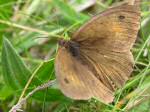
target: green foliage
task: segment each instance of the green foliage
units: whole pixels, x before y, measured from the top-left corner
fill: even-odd
[[[25,95],[31,91],[38,86],[42,84],[51,80],[55,79],[54,62],[55,57],[57,48],[57,38],[62,37],[67,38],[71,37],[71,35],[75,30],[89,19],[91,15],[95,15],[96,13],[108,8],[109,6],[119,2],[121,0],[106,0],[102,2],[98,0],[96,3],[90,2],[95,0],[27,0],[0,0],[0,58],[1,58],[0,63],[0,110],[3,110],[3,112],[7,112],[13,105],[15,105],[26,85],[28,89],[25,91]],[[74,101],[70,99],[65,97],[60,91],[57,84],[56,84],[49,88],[42,91],[37,92],[31,97],[27,103],[26,111],[33,112],[48,112],[46,111],[55,112],[121,112],[125,111],[138,112],[149,112],[150,104],[150,62],[150,44],[149,46],[150,38],[150,18],[149,14],[150,10],[150,4],[149,0],[143,0],[142,7],[142,16],[140,33],[136,43],[132,51],[134,55],[136,65],[133,73],[131,78],[122,89],[118,90],[115,94],[115,100],[113,104],[106,105],[95,99],[92,99],[88,101]],[[126,102],[118,110],[117,105],[119,100],[127,98],[125,96],[130,96],[130,100],[126,99]],[[133,104],[138,101],[140,101],[139,105],[134,107]],[[87,8],[91,5],[94,7]],[[128,111],[128,107],[132,107]],[[79,6],[82,10],[79,11]]]
[[[72,21],[73,23],[76,22],[80,22],[84,21],[88,19],[88,16],[78,13],[67,4],[66,3],[61,1],[62,0],[56,0],[54,1],[53,1],[56,7],[58,7],[61,12],[62,15],[63,13],[63,15],[68,21]]]
[[[43,83],[48,81],[52,79],[54,79],[54,59],[52,59],[48,61],[43,62],[36,68],[32,74],[31,73],[27,68],[24,63],[16,52],[12,45],[10,43],[5,37],[4,39],[2,53],[2,65],[4,81],[6,82],[7,86],[12,88],[14,92],[18,92],[17,91],[20,93],[27,83],[30,77],[32,77],[33,74],[36,77],[33,77],[32,81],[28,88],[29,88],[30,91],[37,86],[43,84]],[[57,88],[58,87],[54,87],[50,89],[48,89],[47,94],[49,94],[46,98],[46,100],[55,101],[59,99],[64,99],[64,98],[60,92]],[[34,95],[35,98],[39,100],[43,100],[45,93],[44,91],[40,91],[42,92],[38,92],[37,95]],[[57,96],[59,97],[56,97]],[[67,98],[66,99],[67,101]]]
[[[15,51],[11,44],[9,42],[6,38],[4,38],[2,52],[2,64],[3,76],[5,81],[7,85],[15,90],[18,89],[22,89],[25,85],[26,84],[29,77],[31,73],[30,72],[25,65],[19,56]]]

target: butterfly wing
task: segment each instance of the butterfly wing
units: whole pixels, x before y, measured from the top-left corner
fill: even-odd
[[[88,22],[79,29],[74,35],[72,39],[73,40],[84,46],[96,47],[99,49],[99,48],[116,52],[124,52],[130,50],[130,49],[135,41],[139,27],[140,23],[140,11],[138,6],[137,5],[133,5],[123,4],[123,5],[113,8],[111,8],[95,17]]]
[[[139,5],[132,5],[124,4],[124,5],[113,8],[110,9],[95,17],[77,31],[71,40],[80,44],[80,59],[77,58],[71,55],[71,53],[62,47],[58,51],[55,64],[56,77],[58,81],[60,88],[65,95],[71,98],[76,99],[88,99],[92,97],[97,97],[107,103],[113,100],[112,94],[116,87],[121,87],[128,78],[132,71],[133,61],[133,57],[130,50],[133,45],[135,41],[136,37],[139,27],[140,16]],[[137,1],[139,0],[134,0]]]
[[[112,91],[113,91],[118,88],[119,88],[124,85],[125,81],[128,80],[129,76],[133,70],[133,57],[131,53],[132,52],[125,52],[119,53],[107,51],[103,51],[98,49],[90,49],[92,50],[86,49],[81,49],[81,53],[84,58],[84,62],[90,67],[93,72],[95,76],[101,82],[108,88]]]
[[[96,75],[95,76],[107,87],[111,90],[113,91],[117,88],[122,86],[128,78],[131,73],[133,70],[133,57],[130,51],[136,39],[140,24],[140,13],[139,0],[135,0],[137,4],[131,5],[127,4],[127,3],[117,7],[109,9],[101,14],[95,17],[77,31],[73,37],[72,40],[79,43],[80,45],[80,51],[85,60],[90,67],[94,71]]]
[[[63,47],[59,49],[56,59],[55,68],[56,73],[56,77],[58,81],[60,88],[65,95],[71,98],[81,100],[86,100],[91,98],[92,97],[96,97],[108,103],[113,101],[113,96],[112,92],[99,81],[88,68],[88,67],[82,64],[81,61],[71,55],[72,54],[65,49]]]

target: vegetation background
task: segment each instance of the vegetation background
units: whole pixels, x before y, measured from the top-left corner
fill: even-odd
[[[0,59],[1,57],[0,66],[0,112],[8,112],[11,107],[15,105],[18,101],[20,96],[22,95],[26,96],[28,92],[32,90],[41,84],[50,80],[55,79],[54,62],[55,57],[57,49],[57,38],[62,37],[68,39],[71,35],[78,28],[94,15],[112,6],[120,3],[119,0],[54,0],[0,0]],[[49,88],[38,92],[28,99],[25,105],[23,105],[23,109],[27,112],[125,112],[123,111],[132,112],[150,112],[150,0],[143,0],[141,8],[142,11],[141,16],[142,17],[141,24],[141,28],[137,40],[133,49],[132,49],[135,59],[135,68],[130,79],[123,88],[115,92],[115,101],[111,104],[104,104],[96,99],[92,99],[88,101],[75,101],[68,98],[63,95],[56,84]]]

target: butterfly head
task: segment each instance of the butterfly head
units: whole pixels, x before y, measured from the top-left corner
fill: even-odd
[[[63,47],[67,47],[68,45],[68,40],[60,39],[58,42],[59,45]]]

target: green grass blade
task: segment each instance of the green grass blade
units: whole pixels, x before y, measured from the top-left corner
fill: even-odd
[[[70,21],[73,22],[82,22],[88,19],[88,16],[86,16],[82,14],[78,13],[71,7],[66,3],[60,0],[54,0],[53,2],[56,7],[58,7],[61,12],[61,14],[64,14],[62,15]]]

